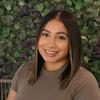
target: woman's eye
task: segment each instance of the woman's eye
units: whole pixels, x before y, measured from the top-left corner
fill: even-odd
[[[41,33],[41,36],[43,36],[47,37],[48,35],[48,33]]]
[[[64,40],[66,40],[66,37],[64,36],[59,36],[59,39]]]

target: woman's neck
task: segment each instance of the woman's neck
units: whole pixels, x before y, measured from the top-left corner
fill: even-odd
[[[57,62],[53,63],[52,63],[45,62],[44,64],[44,68],[45,66],[46,70],[50,71],[54,71],[62,67],[65,63],[68,64],[68,61],[62,61],[64,62],[59,62],[55,63]]]

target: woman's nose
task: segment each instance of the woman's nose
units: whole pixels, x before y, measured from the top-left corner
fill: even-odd
[[[50,38],[48,41],[48,47],[51,48],[56,48],[56,40],[54,38]]]

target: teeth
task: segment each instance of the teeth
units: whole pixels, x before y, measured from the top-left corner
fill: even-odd
[[[54,51],[50,51],[46,50],[46,52],[51,53],[57,53]]]
[[[45,53],[47,57],[52,57],[56,56],[58,52],[57,51],[49,50],[45,50]]]

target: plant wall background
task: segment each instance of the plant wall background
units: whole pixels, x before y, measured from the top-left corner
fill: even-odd
[[[34,48],[36,31],[38,28],[39,23],[41,18],[49,12],[50,10],[59,8],[60,9],[64,8],[65,9],[73,13],[74,13],[77,18],[78,23],[80,28],[82,41],[83,51],[83,58],[84,60],[83,65],[93,73],[100,84],[100,1],[98,0],[0,0],[0,78],[8,79],[6,78],[12,78],[14,74],[18,67],[22,66],[20,65],[30,60],[32,60],[32,57],[34,53]]]

